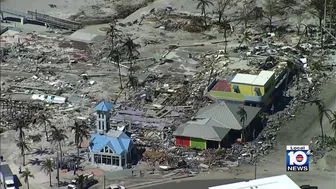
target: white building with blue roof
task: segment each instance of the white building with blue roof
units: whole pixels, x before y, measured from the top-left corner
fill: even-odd
[[[103,100],[98,103],[95,108],[97,114],[96,123],[97,133],[91,135],[91,138],[89,148],[91,156],[91,160],[92,164],[96,164],[116,166],[121,168],[131,161],[131,155],[133,151],[134,147],[130,137],[122,131],[114,130],[110,129],[110,122],[111,112],[113,105],[109,102]]]

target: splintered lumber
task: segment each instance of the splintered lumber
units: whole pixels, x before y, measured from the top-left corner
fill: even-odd
[[[48,91],[56,91],[55,89],[45,88],[38,87],[26,86],[12,85],[10,85],[10,88],[18,88],[32,90]]]

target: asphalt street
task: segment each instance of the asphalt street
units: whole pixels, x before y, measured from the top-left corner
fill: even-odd
[[[222,180],[195,180],[179,181],[168,183],[157,185],[146,187],[142,188],[145,189],[208,189],[208,187],[220,185],[225,184],[233,183],[243,181],[241,180],[236,180],[232,179],[228,180],[224,180],[220,179]]]

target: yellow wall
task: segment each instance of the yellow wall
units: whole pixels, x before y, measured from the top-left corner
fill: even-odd
[[[254,93],[252,93],[252,89],[253,90],[251,85],[244,84],[232,83],[231,84],[231,91],[234,92],[233,86],[236,85],[239,87],[239,90],[241,94],[248,95],[254,95]]]
[[[219,99],[223,99],[235,101],[244,101],[244,95],[239,93],[230,92],[218,91],[211,91],[209,92],[212,97]]]
[[[270,95],[273,90],[275,86],[275,76],[273,75],[265,84],[264,86],[258,86],[250,85],[246,84],[236,83],[231,82],[231,92],[215,91],[210,91],[210,95],[214,97],[219,99],[223,99],[237,101],[243,101],[244,99],[244,95],[255,96],[256,96],[256,92],[254,90],[257,86],[260,90],[261,94],[264,103],[268,104],[270,101],[271,100]],[[240,93],[235,93],[233,87],[235,86],[233,85],[237,85],[239,87]],[[267,87],[269,91],[266,91],[266,95],[265,93],[265,89],[267,89]]]

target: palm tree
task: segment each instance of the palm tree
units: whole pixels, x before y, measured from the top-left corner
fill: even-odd
[[[246,140],[245,139],[245,122],[247,118],[247,113],[244,108],[245,107],[239,107],[239,110],[238,108],[237,114],[238,114],[240,118],[240,122],[242,123],[242,135],[241,133],[242,141]]]
[[[204,21],[205,27],[207,27],[207,23],[206,12],[206,7],[209,7],[210,5],[214,6],[214,4],[209,0],[197,0],[198,2],[196,9],[201,9],[201,13],[203,17]]]
[[[44,160],[41,164],[41,170],[42,170],[49,176],[50,186],[51,187],[52,187],[51,178],[51,173],[53,172],[54,168],[54,161],[51,159],[48,159]]]
[[[24,139],[25,135],[24,131],[23,129],[27,128],[28,124],[27,120],[26,119],[23,115],[19,115],[15,120],[14,129],[16,131],[19,133],[19,139],[20,141]]]
[[[67,135],[65,133],[67,132],[63,129],[59,129],[54,126],[51,126],[51,134],[52,142],[54,143],[58,143],[58,145],[60,153],[61,162],[63,161],[62,156],[62,142],[66,139],[68,139]]]
[[[82,174],[80,175],[77,174],[77,179],[76,177],[77,185],[77,189],[84,189],[85,187],[85,183],[88,178],[86,178],[88,177]]]
[[[321,132],[322,138],[322,144],[324,144],[324,136],[323,121],[324,117],[326,117],[330,120],[331,120],[331,116],[330,114],[332,113],[331,110],[327,109],[325,105],[322,100],[318,99],[314,100],[308,102],[312,105],[315,104],[317,106],[318,110],[318,116],[319,124]]]
[[[77,147],[77,155],[79,158],[79,150],[84,139],[88,139],[90,136],[90,127],[85,123],[87,122],[81,121],[75,121],[74,125],[72,126],[71,127],[71,131],[74,131],[75,133],[75,143]]]
[[[47,142],[49,140],[48,137],[48,133],[47,128],[48,124],[49,126],[51,125],[51,121],[49,120],[50,116],[50,114],[49,114],[45,111],[41,111],[37,113],[33,118],[33,123],[37,123],[38,125],[42,125],[44,126],[44,130]]]
[[[23,159],[23,166],[25,166],[25,151],[30,151],[31,149],[28,142],[27,142],[23,140],[19,140],[16,145],[18,145],[16,146],[20,149],[21,155]]]
[[[133,68],[134,60],[137,59],[140,54],[138,50],[137,49],[141,47],[139,44],[134,43],[133,38],[132,40],[129,36],[124,43],[123,46],[124,47],[125,47],[127,51],[127,56],[129,60],[130,64],[129,73],[130,71],[130,79],[134,78],[133,77]]]
[[[110,24],[110,28],[107,32],[108,37],[109,36],[111,44],[111,50],[112,52],[116,44],[115,43],[116,41],[115,40],[120,38],[121,37],[120,33],[121,35],[121,30],[118,30],[116,27],[116,22],[114,19]]]
[[[334,137],[336,140],[336,111],[335,111],[331,113],[333,114],[332,115],[330,121],[330,122],[332,129],[334,132]]]
[[[34,175],[30,172],[28,168],[26,168],[22,173],[20,177],[24,179],[24,181],[26,184],[28,189],[30,188],[29,185],[29,178],[34,178]]]
[[[111,51],[111,55],[110,56],[113,61],[117,63],[118,68],[118,72],[120,85],[120,89],[123,89],[122,79],[121,72],[120,62],[121,56],[120,50],[116,48],[115,48]]]
[[[226,55],[227,53],[227,48],[228,44],[227,37],[228,26],[230,26],[229,22],[231,22],[225,18],[223,18],[223,22],[221,24],[220,22],[220,27],[223,31],[223,37],[225,41],[224,52]]]
[[[240,40],[239,49],[244,42],[247,44],[249,44],[252,38],[251,37],[251,33],[246,29],[244,29],[243,37],[241,41]]]

